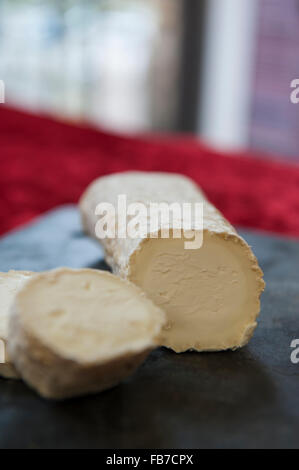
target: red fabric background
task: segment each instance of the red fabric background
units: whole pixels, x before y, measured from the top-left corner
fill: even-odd
[[[0,106],[0,233],[4,233],[26,222],[45,211],[65,203],[76,202],[85,188],[94,178],[108,173],[133,169],[166,171],[182,173],[192,178],[200,184],[210,199],[232,223],[299,237],[299,167],[258,159],[248,155],[226,155],[218,153],[191,139],[133,138],[122,137],[88,128],[74,126],[19,112]]]

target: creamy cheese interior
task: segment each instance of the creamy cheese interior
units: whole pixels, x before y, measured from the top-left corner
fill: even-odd
[[[202,351],[224,350],[242,346],[251,335],[256,325],[255,319],[260,307],[259,300],[260,289],[258,285],[260,275],[252,263],[252,255],[245,249],[238,237],[225,237],[205,231],[202,248],[195,250],[185,250],[183,239],[147,239],[142,243],[140,248],[130,260],[129,279],[140,286],[156,304],[167,312],[167,322],[162,335],[161,344],[180,352],[190,349]]]
[[[67,358],[89,363],[115,357],[126,352],[137,352],[152,347],[164,321],[164,314],[155,306],[132,285],[107,273],[93,270],[74,270],[62,269],[40,275],[27,284],[25,289],[21,291],[17,298],[17,308],[21,315],[21,320],[29,331],[48,347]]]

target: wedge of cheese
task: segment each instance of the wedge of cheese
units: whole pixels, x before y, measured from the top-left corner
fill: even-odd
[[[133,282],[144,290],[151,299],[167,313],[167,321],[161,339],[161,344],[179,353],[187,350],[206,351],[215,351],[240,348],[248,343],[257,325],[257,319],[260,309],[260,295],[264,288],[263,274],[251,249],[224,217],[210,204],[201,191],[192,181],[181,175],[157,173],[130,172],[102,177],[91,184],[81,198],[80,207],[84,230],[96,239],[96,225],[102,215],[96,215],[96,206],[101,203],[112,204],[116,212],[114,219],[117,223],[116,237],[108,237],[100,240],[106,252],[106,260],[116,274]],[[150,220],[148,219],[146,236],[138,238],[118,237],[118,233],[126,233],[126,227],[133,218],[119,208],[119,196],[125,196],[127,208],[131,203],[143,203],[148,210],[151,203],[203,203],[203,243],[200,249],[186,249],[185,239],[172,236],[168,238],[154,238],[157,234],[151,232]],[[196,220],[192,220],[194,229],[194,235],[198,236]]]
[[[11,357],[21,377],[44,398],[61,399],[102,391],[115,385],[132,373],[157,344],[165,318],[164,313],[149,300],[136,286],[109,273],[90,269],[74,270],[63,268],[34,276],[16,295],[10,320],[8,348]]]
[[[18,378],[18,374],[9,357],[7,349],[8,326],[9,322],[10,310],[11,305],[17,292],[33,274],[32,272],[15,271],[11,271],[6,273],[0,273],[0,354],[0,376],[7,378]]]

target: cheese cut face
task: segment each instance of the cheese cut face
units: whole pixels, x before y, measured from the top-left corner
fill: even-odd
[[[199,351],[214,351],[238,348],[246,344],[257,326],[256,319],[260,309],[259,298],[260,294],[259,284],[260,272],[250,251],[244,249],[245,242],[234,236],[224,238],[221,234],[205,232],[202,247],[198,250],[185,250],[183,239],[171,239],[147,240],[141,245],[138,255],[132,257],[129,270],[129,279],[143,289],[152,300],[166,312],[167,320],[160,343],[179,352],[191,349]],[[260,288],[264,288],[261,281]]]
[[[61,399],[84,394],[97,392],[113,386],[132,373],[157,344],[165,318],[164,313],[157,307],[135,286],[108,273],[90,269],[74,270],[64,268],[35,276],[16,296],[10,325],[9,344],[9,351],[14,362],[23,379],[44,397]]]
[[[12,271],[5,273],[0,273],[0,330],[1,352],[1,356],[5,356],[0,358],[0,376],[8,378],[18,378],[18,375],[9,357],[7,350],[8,324],[9,325],[10,308],[15,296],[18,291],[30,277],[32,277],[33,273],[20,271]]]

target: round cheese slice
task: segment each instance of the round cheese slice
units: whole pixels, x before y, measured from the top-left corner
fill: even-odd
[[[19,373],[26,382],[44,397],[56,399],[63,399],[84,394],[95,393],[112,387],[131,374],[157,344],[164,321],[164,313],[149,300],[136,286],[109,273],[90,269],[76,270],[63,268],[38,275],[27,283],[17,295],[12,310],[9,332],[9,353]]]

